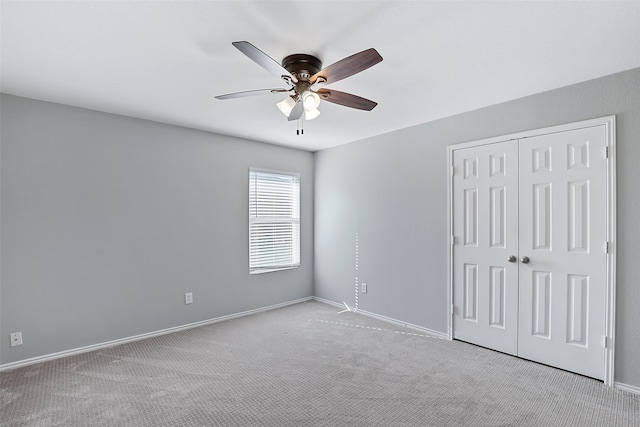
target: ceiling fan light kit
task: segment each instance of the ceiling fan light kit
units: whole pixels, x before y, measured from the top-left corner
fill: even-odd
[[[305,111],[310,111],[315,109],[319,106],[320,102],[320,97],[318,94],[311,91],[307,91],[303,93],[302,97]]]
[[[305,110],[305,120],[310,121],[308,120],[312,120],[318,117],[321,113],[318,109],[313,109],[311,110]]]
[[[238,92],[215,96],[219,100],[229,99],[273,93],[287,93],[286,98],[276,104],[279,110],[287,117],[289,121],[305,119],[312,120],[320,115],[319,106],[322,100],[348,107],[368,111],[372,110],[377,104],[376,102],[344,92],[326,89],[323,86],[343,79],[360,72],[382,61],[382,58],[376,50],[371,48],[345,58],[323,69],[321,60],[313,55],[303,54],[294,54],[285,57],[280,64],[252,44],[246,41],[232,42],[235,47],[256,63],[286,82],[287,88],[267,89]]]
[[[280,111],[287,117],[289,117],[296,103],[296,102],[292,96],[287,96],[286,98],[276,104]]]

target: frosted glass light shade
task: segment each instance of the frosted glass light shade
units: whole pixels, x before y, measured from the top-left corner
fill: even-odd
[[[317,109],[309,110],[305,110],[305,119],[309,121],[310,120],[312,120],[316,118],[321,114],[320,111],[316,108]]]
[[[286,98],[276,104],[279,109],[285,116],[289,117],[290,114],[296,103],[292,97],[288,96]]]
[[[320,103],[320,97],[319,95],[315,93],[310,91],[306,91],[302,96],[303,102],[303,104],[305,111],[311,111],[317,109]]]

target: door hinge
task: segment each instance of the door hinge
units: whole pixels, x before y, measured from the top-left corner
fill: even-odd
[[[608,160],[609,156],[609,146],[605,146],[605,158],[607,158]]]
[[[609,242],[608,240],[605,244],[605,253],[608,254],[609,254],[610,246]]]
[[[454,316],[455,316],[455,306],[453,303],[451,306],[451,315]]]
[[[452,246],[455,245],[455,237],[456,236],[452,235],[451,236],[450,242]]]
[[[605,335],[603,340],[604,348],[608,348],[608,337],[606,336]]]
[[[453,166],[450,166],[450,175],[453,176],[455,175],[455,166],[451,165]]]

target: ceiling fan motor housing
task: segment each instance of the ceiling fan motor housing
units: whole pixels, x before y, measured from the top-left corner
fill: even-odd
[[[321,70],[322,64],[321,60],[314,56],[306,54],[293,54],[284,58],[282,62],[282,66],[299,80],[307,80]]]

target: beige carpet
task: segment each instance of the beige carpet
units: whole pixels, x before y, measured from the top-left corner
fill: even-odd
[[[640,396],[605,387],[601,382],[459,342],[426,337],[407,329],[351,312],[338,314],[339,308],[316,302],[307,302],[259,314],[10,371],[0,373],[0,426],[417,426],[640,426]]]

